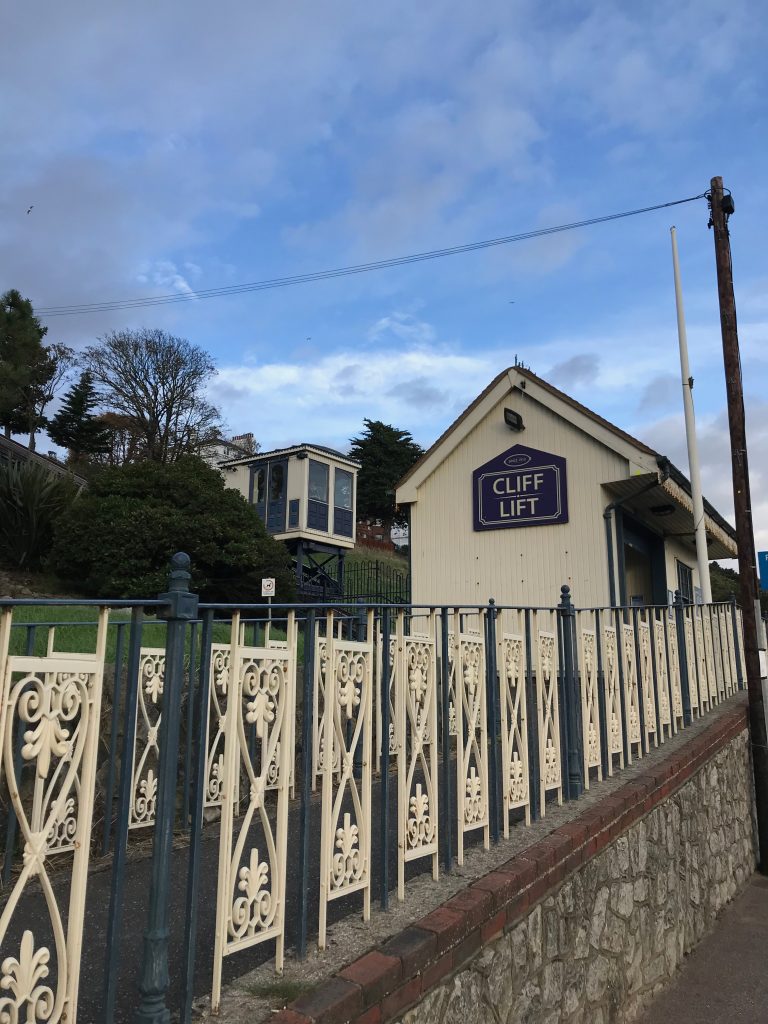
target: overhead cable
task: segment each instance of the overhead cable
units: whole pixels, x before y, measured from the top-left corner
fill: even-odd
[[[373,271],[412,264],[454,255],[496,247],[564,232],[651,212],[705,198],[704,194],[636,209],[484,240],[450,247],[344,267],[195,291],[139,298],[43,307],[36,309],[37,315],[48,317],[63,316],[141,308],[263,291],[366,273]]]

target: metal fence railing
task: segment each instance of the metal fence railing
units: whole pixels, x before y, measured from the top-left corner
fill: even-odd
[[[372,560],[346,565],[344,573],[344,587],[345,597],[349,599],[357,599],[374,603],[406,603],[410,602],[409,572],[378,560]]]
[[[421,871],[450,871],[473,842],[486,845],[544,815],[550,802],[577,799],[584,789],[643,755],[744,686],[741,613],[735,605],[574,609],[567,586],[551,608],[484,606],[425,608],[382,601],[355,605],[210,606],[190,594],[187,556],[175,556],[168,593],[142,602],[0,601],[1,761],[0,807],[6,825],[0,929],[0,1020],[93,1021],[160,1020],[168,1008],[189,1022],[194,996],[211,992],[216,1007],[223,983],[273,955],[279,971],[287,948],[304,957],[311,939],[324,948],[328,926],[359,900],[366,918],[375,895],[385,909],[392,894],[407,900],[409,879]]]

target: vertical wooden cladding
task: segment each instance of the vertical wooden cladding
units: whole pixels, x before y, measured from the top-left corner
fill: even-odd
[[[606,604],[608,600],[608,572],[603,510],[610,498],[600,484],[628,475],[628,461],[524,393],[515,393],[505,396],[418,488],[418,500],[411,506],[413,602],[438,605],[447,593],[454,600],[470,604],[486,602],[491,595],[500,604],[555,604],[562,584],[569,583],[577,606]],[[472,523],[472,471],[518,442],[567,458],[569,523],[475,532]],[[504,422],[504,407],[511,407],[522,415],[526,429],[521,433],[509,431]]]

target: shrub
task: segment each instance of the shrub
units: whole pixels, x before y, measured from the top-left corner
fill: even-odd
[[[89,491],[62,520],[52,552],[51,567],[64,579],[75,581],[87,592],[103,597],[150,597],[166,588],[169,557],[178,550],[188,553],[192,562],[192,586],[204,600],[233,602],[260,601],[262,576],[276,577],[278,600],[289,600],[293,595],[293,574],[287,549],[268,535],[255,509],[235,490],[226,488],[219,473],[191,455],[170,464],[144,462],[100,470],[93,479]]]
[[[54,473],[37,464],[7,461],[0,463],[0,564],[8,568],[38,570],[50,550],[55,531],[61,518],[78,503],[79,488],[71,476]]]

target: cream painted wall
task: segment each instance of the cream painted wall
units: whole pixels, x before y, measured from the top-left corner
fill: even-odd
[[[526,393],[514,392],[499,399],[495,406],[418,488],[416,502],[411,505],[411,556],[413,601],[422,604],[485,603],[491,596],[500,604],[557,604],[562,583],[568,583],[577,606],[608,604],[608,570],[603,511],[609,499],[599,484],[629,476],[629,461],[593,439]],[[569,523],[475,532],[472,519],[472,471],[518,443],[567,458]],[[522,414],[526,430],[516,434],[504,425],[503,411],[506,406]]]
[[[224,479],[225,485],[240,492],[247,501],[249,499],[250,467],[245,465],[240,465],[233,468],[226,469],[221,471]]]

